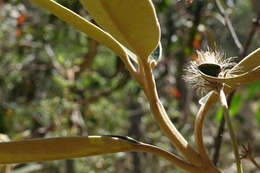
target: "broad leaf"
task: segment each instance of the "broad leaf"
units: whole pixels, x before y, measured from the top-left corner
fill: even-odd
[[[26,140],[20,141],[4,142],[0,143],[0,164],[24,163],[29,162],[35,162],[56,160],[77,158],[111,153],[122,152],[146,152],[154,154],[162,157],[191,172],[194,172],[195,169],[193,165],[188,164],[177,156],[164,150],[152,145],[147,144],[140,142],[128,137],[118,136],[106,135],[104,136],[97,136],[75,137],[62,137],[58,138],[36,139]]]
[[[124,59],[126,59],[126,54],[119,42],[117,41],[107,33],[90,22],[78,15],[72,11],[64,7],[52,0],[29,0],[47,10],[53,14],[69,24],[70,24],[82,32],[87,34],[88,36],[101,43],[113,50],[117,55]]]
[[[232,67],[231,74],[238,75],[242,74],[246,72],[248,72],[258,67],[260,67],[260,48],[258,48],[247,56],[233,68]]]
[[[157,46],[159,42],[160,36],[160,30],[156,15],[155,10],[152,4],[151,0],[80,0],[83,5],[90,14],[101,27],[112,35],[116,39],[128,49],[137,55],[142,58],[147,58]]]
[[[52,160],[66,159],[73,158],[89,156],[111,153],[131,151],[135,149],[135,147],[140,144],[130,138],[113,136],[90,136],[88,137],[74,137],[58,138],[40,139],[26,140],[22,141],[4,142],[0,143],[0,164],[18,163],[33,162]]]

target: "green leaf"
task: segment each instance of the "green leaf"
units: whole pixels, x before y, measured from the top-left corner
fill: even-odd
[[[259,128],[260,126],[260,103],[259,101],[258,108],[256,114],[256,118]]]
[[[138,142],[132,139],[127,137],[111,136],[89,136],[87,137],[67,137],[43,139],[36,139],[20,141],[6,142],[0,143],[0,163],[3,164],[16,163],[35,162],[51,160],[56,160],[73,158],[90,156],[110,153],[131,151],[135,149],[139,144]]]
[[[90,37],[99,42],[110,48],[112,50],[119,56],[125,60],[127,59],[126,54],[120,43],[117,41],[110,35],[99,28],[95,25],[78,15],[72,11],[62,6],[56,2],[52,0],[29,0],[47,10],[56,16],[69,24],[73,26],[80,31],[86,34]]]
[[[155,10],[152,4],[151,0],[101,0],[79,0],[97,23],[128,49],[137,55],[142,58],[148,58],[148,57],[158,45],[160,38],[160,29],[155,12]]]
[[[239,111],[242,104],[242,96],[238,94],[237,94],[233,96],[229,110],[230,110],[230,115],[231,117],[236,115]]]
[[[252,84],[247,87],[248,97],[247,99],[250,100],[254,99],[259,94],[260,90],[260,81]]]
[[[218,111],[216,112],[215,119],[217,122],[220,122],[223,116],[223,111],[222,107],[219,107]]]
[[[173,154],[166,151],[155,146],[139,142],[131,138],[127,137],[119,136],[106,135],[102,136],[97,136],[75,137],[62,137],[58,138],[36,139],[26,140],[20,141],[4,142],[0,142],[0,164],[24,163],[29,162],[35,162],[56,160],[77,158],[97,155],[113,153],[120,152],[146,152],[154,154],[162,157],[189,171],[194,171],[194,167]]]

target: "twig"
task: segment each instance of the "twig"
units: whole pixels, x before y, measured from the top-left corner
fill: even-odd
[[[232,125],[231,120],[229,116],[229,112],[227,103],[225,94],[223,90],[224,89],[221,89],[219,94],[220,100],[219,98],[222,108],[223,108],[223,112],[225,119],[227,123],[228,130],[231,138],[232,146],[233,148],[236,161],[237,168],[237,172],[239,173],[243,173],[243,171],[241,161],[239,155],[238,145],[236,139]]]
[[[47,45],[44,47],[47,54],[50,58],[53,65],[60,73],[64,73],[65,70],[64,69],[56,59],[56,56],[53,50],[50,45]]]
[[[252,27],[248,35],[248,37],[245,43],[243,50],[243,52],[241,52],[241,59],[246,56],[250,45],[252,41],[253,37],[254,36],[256,31],[257,31],[257,28],[260,24],[260,14],[258,14],[257,18],[253,19],[252,22]]]
[[[215,139],[215,149],[213,157],[213,161],[216,166],[217,163],[219,158],[220,148],[221,150],[222,135],[224,131],[224,117],[222,117],[221,125],[219,126],[218,130],[218,134],[216,138]],[[253,24],[250,32],[249,33],[247,40],[244,46],[243,51],[244,52],[240,53],[240,60],[241,60],[246,56],[250,45],[251,45],[252,41],[252,39],[257,29],[257,25],[258,27],[260,23],[260,14],[258,14],[258,16],[256,20],[254,21],[253,19]],[[228,105],[229,105],[232,99],[232,96],[235,92],[236,91],[232,92],[230,96],[229,95]]]
[[[215,138],[214,148],[213,161],[214,164],[217,165],[219,158],[220,150],[222,142],[224,130],[225,130],[225,119],[223,116],[221,119],[221,122],[219,126],[217,136]]]
[[[220,12],[224,18],[225,20],[225,22],[230,33],[232,37],[235,44],[241,53],[243,51],[243,47],[240,41],[239,40],[237,35],[234,29],[229,17],[227,13],[224,9],[219,0],[215,0],[215,1]]]
[[[213,162],[216,166],[219,159],[219,155],[221,147],[222,140],[223,138],[223,134],[225,130],[225,120],[224,116],[222,116],[220,125],[219,126],[217,136],[215,138],[214,148],[213,161]],[[235,92],[234,90],[229,96],[227,101],[228,106],[230,106],[232,98]]]
[[[241,159],[245,159],[245,158],[250,160],[255,166],[258,170],[260,170],[260,166],[259,165],[255,160],[252,155],[252,148],[249,142],[247,146],[243,145],[241,146],[243,147],[242,154],[240,156]]]

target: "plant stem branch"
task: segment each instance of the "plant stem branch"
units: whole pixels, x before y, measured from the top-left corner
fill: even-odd
[[[225,118],[223,117],[222,116],[221,120],[218,130],[217,136],[215,138],[214,147],[213,162],[216,166],[217,165],[219,158],[220,150],[222,142],[224,130],[225,130]]]
[[[225,118],[226,117],[222,116],[220,125],[219,126],[217,136],[215,138],[214,147],[213,162],[216,166],[219,159],[219,157],[221,146],[222,141],[223,137],[223,134],[225,130],[225,122],[226,124]],[[230,106],[232,98],[235,92],[236,91],[234,91],[230,93],[227,101],[227,105]]]
[[[198,150],[200,154],[204,161],[208,164],[213,164],[210,160],[204,145],[203,140],[202,130],[203,128],[203,123],[206,116],[206,114],[210,108],[215,102],[216,95],[215,91],[211,91],[208,96],[207,101],[203,104],[202,105],[196,117],[195,124],[195,128],[194,132],[195,138],[195,143]]]
[[[260,22],[260,15],[259,13],[255,21],[254,20],[253,18],[253,22],[252,27],[248,35],[248,37],[244,45],[243,51],[244,52],[240,53],[240,58],[238,59],[242,60],[247,54],[249,48],[252,42],[253,37],[255,33],[257,30],[257,26],[259,26]],[[225,121],[224,117],[222,117],[221,123],[218,129],[218,133],[216,138],[215,139],[215,148],[213,157],[213,161],[215,165],[217,165],[217,161],[218,163],[220,148],[221,150],[222,135],[224,131],[224,127]],[[232,99],[232,97],[235,92],[234,90],[230,95],[228,101],[228,105],[229,105]]]
[[[238,146],[235,135],[232,125],[231,120],[229,116],[229,112],[227,103],[225,94],[224,93],[223,89],[221,89],[219,95],[220,102],[223,109],[223,113],[226,121],[227,123],[228,130],[231,138],[232,146],[233,148],[236,161],[237,168],[237,172],[239,173],[243,173],[243,171],[241,161],[239,157],[239,153]]]
[[[260,169],[260,167],[253,157],[252,158],[251,154],[249,159],[254,165],[259,171]]]
[[[249,47],[251,44],[253,37],[255,34],[260,23],[260,15],[259,13],[256,19],[253,19],[252,26],[250,32],[249,31],[248,37],[245,43],[243,50],[240,55],[241,55],[240,58],[240,59],[244,58],[247,54]]]
[[[243,51],[243,47],[241,43],[238,38],[237,34],[236,33],[229,17],[227,13],[224,9],[219,0],[215,0],[215,1],[220,12],[223,17],[224,17],[225,21],[225,22],[230,33],[233,39],[235,44],[241,53]]]
[[[191,164],[186,162],[174,154],[171,153],[155,146],[147,144],[141,143],[143,145],[140,145],[133,150],[140,152],[145,152],[149,153],[154,154],[161,157],[166,159],[172,163],[178,166],[183,169],[192,173],[200,173],[200,172],[199,168],[196,167]]]
[[[150,105],[151,110],[157,122],[162,130],[169,139],[174,146],[194,165],[199,166],[201,165],[201,159],[199,155],[188,143],[176,128],[171,121],[168,116],[164,108],[159,99],[157,92],[156,86],[152,72],[152,69],[150,63],[145,61],[146,60],[140,60],[140,57],[139,60],[139,70],[143,80],[144,80],[144,89]]]

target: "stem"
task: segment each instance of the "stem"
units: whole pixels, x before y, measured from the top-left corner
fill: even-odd
[[[236,161],[237,171],[239,173],[243,173],[243,170],[240,158],[239,157],[239,153],[238,146],[234,132],[232,125],[231,120],[229,116],[229,112],[225,95],[223,89],[221,89],[219,94],[220,100],[221,105],[223,109],[224,116],[226,120],[229,133],[231,138],[232,146],[233,148]]]
[[[153,154],[161,157],[166,159],[172,163],[178,166],[183,169],[192,173],[201,173],[200,168],[196,167],[191,164],[186,162],[174,154],[171,153],[155,146],[143,143],[140,144],[142,145],[137,146],[134,150],[134,151],[141,152],[145,152]]]
[[[152,72],[152,69],[149,62],[144,61],[139,59],[139,71],[141,76],[144,81],[144,89],[150,105],[151,110],[156,120],[162,130],[169,139],[174,146],[194,165],[199,166],[201,165],[201,159],[199,155],[188,143],[176,128],[171,121],[168,116],[164,108],[159,99],[154,79]]]
[[[206,102],[201,107],[196,117],[195,124],[195,128],[194,132],[195,138],[195,143],[198,150],[200,154],[204,161],[208,164],[213,164],[209,158],[209,157],[206,151],[203,141],[202,128],[203,130],[203,123],[206,116],[206,114],[210,108],[215,102],[216,95],[214,91],[211,91],[209,94],[209,95]]]
[[[248,35],[248,37],[245,43],[243,51],[240,56],[241,61],[247,54],[249,48],[251,44],[253,38],[255,34],[260,23],[260,12],[255,20],[255,22],[253,18],[253,22],[252,27]]]
[[[225,130],[225,126],[226,122],[225,123],[225,118],[226,117],[222,116],[220,125],[219,126],[217,136],[215,138],[214,147],[213,162],[216,166],[217,165],[219,158],[220,151],[223,137],[223,134]],[[229,95],[227,102],[228,107],[231,103],[232,98],[235,92],[236,91],[232,91]]]
[[[241,43],[238,38],[237,34],[236,33],[229,17],[227,13],[221,4],[219,0],[216,0],[216,2],[217,6],[220,11],[221,15],[223,16],[225,20],[225,24],[226,24],[229,31],[232,37],[235,44],[241,53],[243,49],[243,47]]]
[[[254,165],[255,165],[258,170],[260,170],[260,166],[258,164],[252,156],[249,157],[251,158],[249,158]]]
[[[217,165],[219,158],[221,146],[223,138],[223,134],[225,129],[225,119],[223,116],[221,119],[221,122],[218,128],[218,132],[216,137],[215,138],[214,148],[213,161],[214,164]]]

